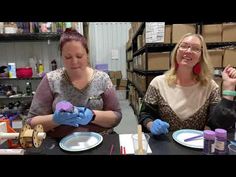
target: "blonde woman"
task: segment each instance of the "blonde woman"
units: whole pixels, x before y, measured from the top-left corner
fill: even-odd
[[[217,127],[228,128],[233,124],[236,119],[236,116],[229,116],[233,112],[224,114],[222,109],[229,109],[231,111],[234,104],[232,94],[224,96],[222,100],[220,96],[219,87],[212,78],[213,69],[208,59],[209,58],[205,41],[201,35],[197,34],[185,34],[176,45],[172,52],[171,61],[171,68],[163,75],[155,77],[151,82],[146,92],[139,116],[139,122],[154,135],[165,134],[170,130],[173,131],[185,128],[202,130],[208,126],[213,129]],[[233,91],[235,90],[236,80],[236,70],[229,66],[224,69],[223,74],[224,83],[223,86],[223,90]],[[218,109],[213,109],[217,105]]]

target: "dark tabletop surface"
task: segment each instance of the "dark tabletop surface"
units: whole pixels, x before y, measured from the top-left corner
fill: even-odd
[[[38,148],[27,148],[25,152],[25,155],[109,155],[111,150],[111,146],[113,146],[114,147],[112,153],[112,155],[120,155],[120,151],[119,134],[112,134],[108,135],[103,135],[103,141],[97,146],[91,149],[85,151],[75,152],[69,152],[65,151],[59,147],[59,145],[60,139],[56,139],[48,137],[43,141],[42,145]],[[196,149],[187,147],[180,144],[174,141],[172,137],[173,132],[171,132],[166,135],[154,136],[150,134],[150,137],[149,144],[152,150],[152,155],[201,155],[203,154],[202,149]],[[233,140],[234,136],[234,132],[233,130],[228,132],[228,138],[229,140]],[[3,143],[5,144],[0,145],[0,148],[7,148],[7,143]]]

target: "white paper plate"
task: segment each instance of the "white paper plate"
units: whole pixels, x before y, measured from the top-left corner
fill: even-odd
[[[176,131],[175,131],[172,136],[175,141],[185,146],[193,148],[203,149],[204,142],[203,137],[197,138],[193,140],[186,142],[184,141],[185,139],[193,137],[199,135],[203,134],[203,131],[196,130],[190,129],[184,129]]]
[[[60,141],[59,146],[64,150],[74,152],[80,151],[84,151],[95,147],[100,144],[103,140],[103,138],[100,134],[93,132],[75,132],[65,137]]]

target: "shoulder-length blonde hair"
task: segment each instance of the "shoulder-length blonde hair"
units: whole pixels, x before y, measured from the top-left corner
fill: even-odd
[[[211,81],[213,74],[213,68],[211,62],[209,61],[209,57],[207,47],[204,39],[200,34],[196,34],[188,33],[184,35],[176,45],[171,54],[171,68],[165,73],[167,82],[170,85],[172,85],[176,83],[176,78],[177,80],[176,73],[176,69],[177,71],[176,64],[177,63],[176,58],[177,51],[179,47],[179,46],[185,38],[190,36],[194,36],[198,37],[201,42],[202,48],[201,56],[200,57],[200,61],[201,71],[199,75],[196,75],[195,73],[196,79],[196,80],[200,82],[201,85],[206,85]]]

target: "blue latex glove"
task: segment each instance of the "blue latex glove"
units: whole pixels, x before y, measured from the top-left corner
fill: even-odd
[[[168,133],[169,124],[168,123],[163,121],[159,119],[155,119],[157,120],[153,121],[152,125],[150,129],[150,130],[153,135],[157,135],[164,134]]]
[[[79,112],[78,119],[79,117],[78,123],[82,125],[86,125],[91,122],[94,118],[95,114],[94,113],[91,109],[84,107],[75,107],[78,111]]]
[[[79,125],[78,120],[79,122],[78,114],[78,110],[74,109],[74,111],[72,112],[68,112],[56,110],[53,115],[53,121],[60,125],[68,125],[76,127],[80,126]]]

